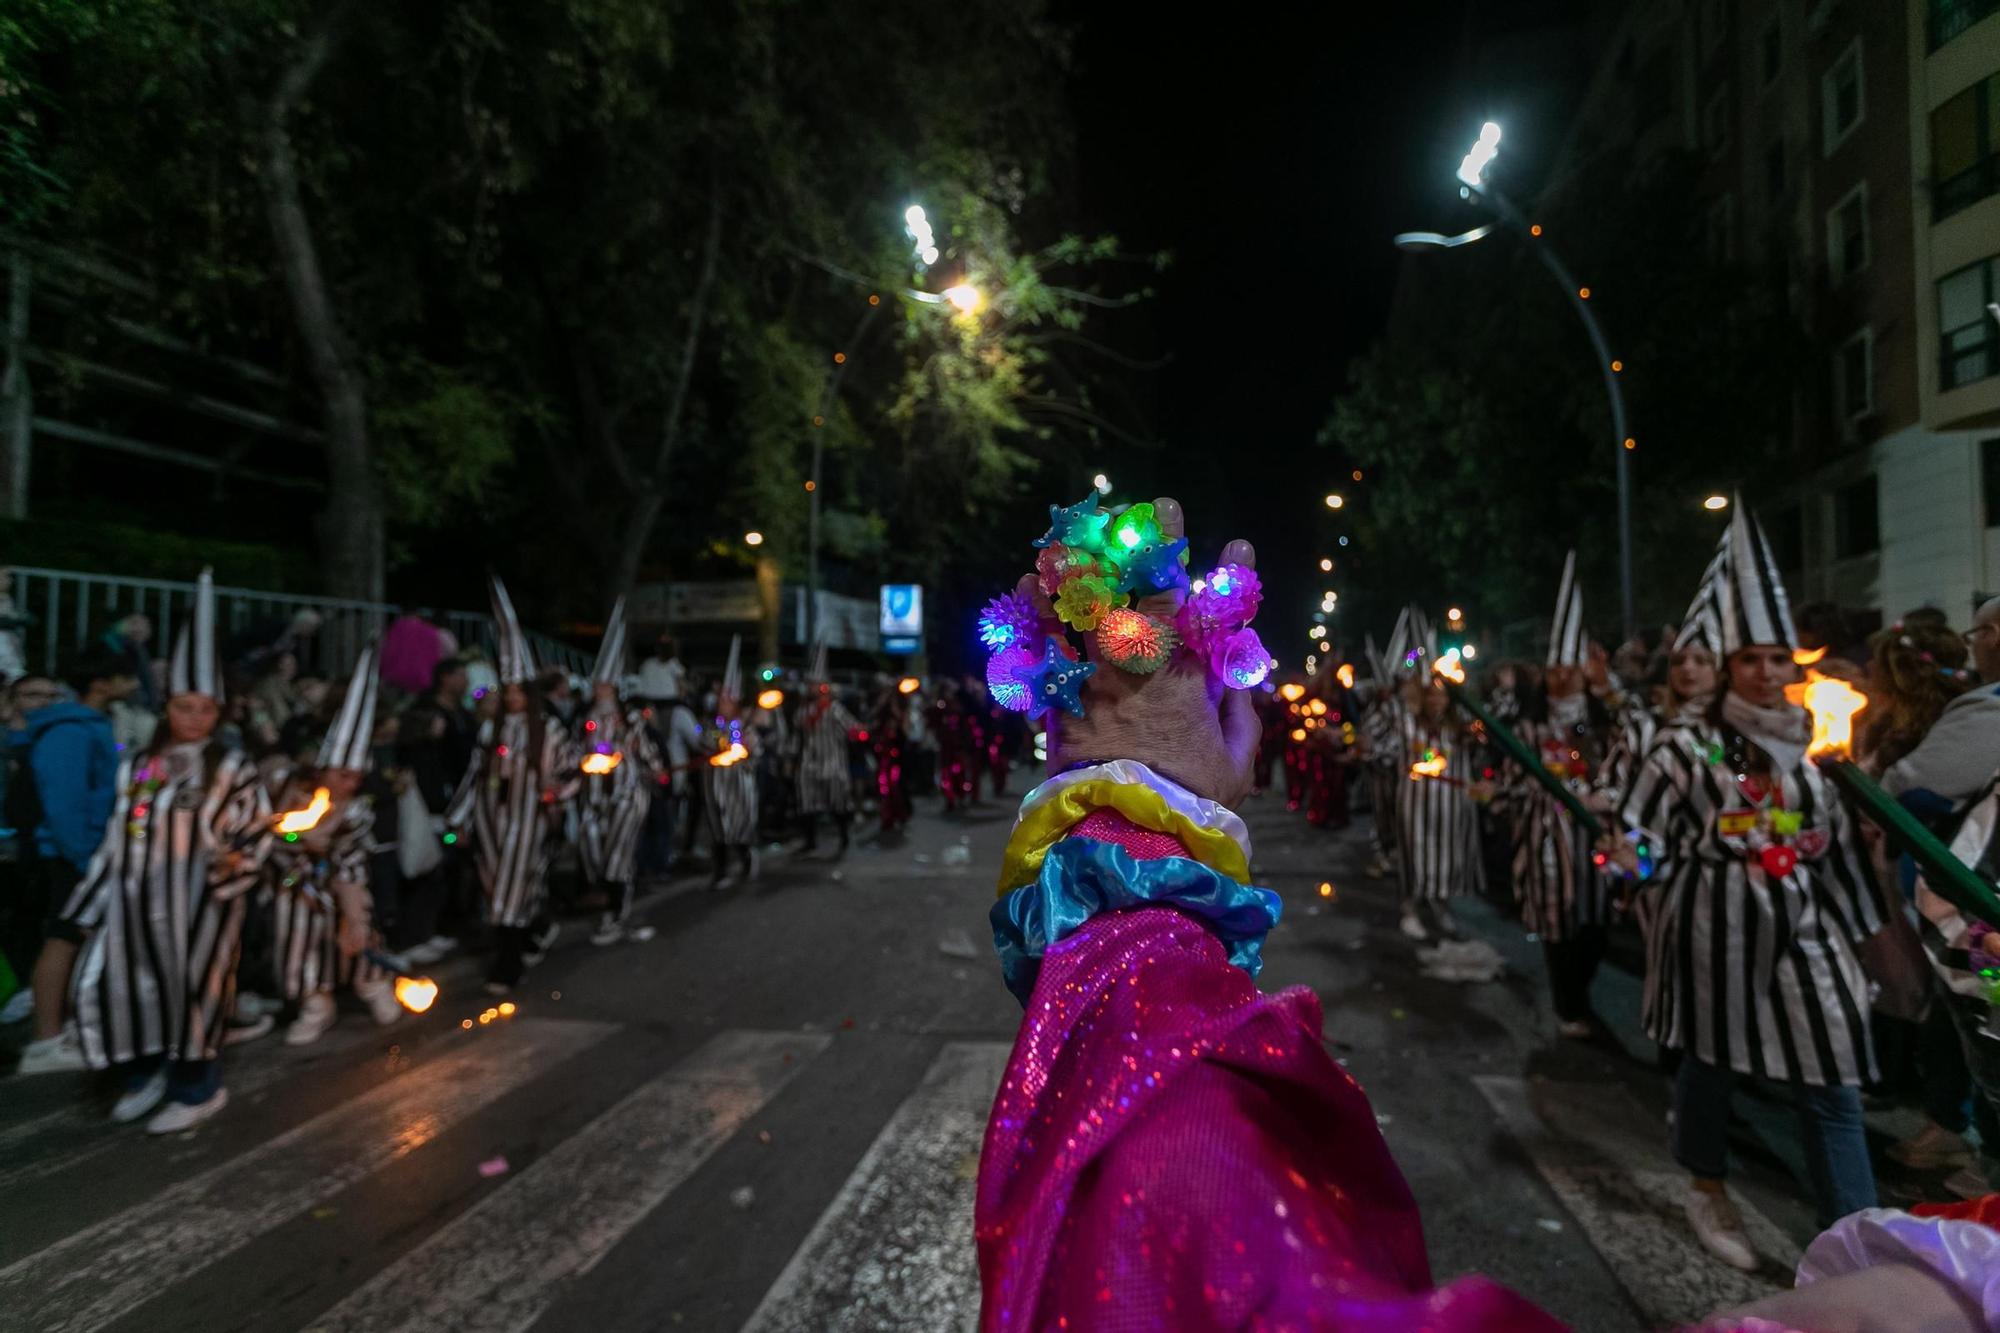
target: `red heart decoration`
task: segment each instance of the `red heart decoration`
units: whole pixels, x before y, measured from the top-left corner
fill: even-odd
[[[1747,799],[1754,804],[1761,804],[1768,794],[1770,789],[1765,779],[1755,775],[1739,775],[1738,780],[1739,787]]]
[[[1759,860],[1763,870],[1769,877],[1781,879],[1790,874],[1798,862],[1798,855],[1792,847],[1774,845],[1763,848],[1759,854]]]

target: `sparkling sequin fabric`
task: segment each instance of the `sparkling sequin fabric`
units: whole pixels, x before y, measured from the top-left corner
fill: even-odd
[[[1376,1126],[1366,1095],[1322,1050],[1319,1001],[1303,987],[1264,997],[1209,930],[1172,907],[1143,907],[1099,915],[1047,950],[991,1117],[981,1158],[975,1221],[984,1294],[983,1333],[1136,1333],[1140,1330],[1336,1330],[1347,1333],[1547,1333],[1564,1326],[1500,1286],[1480,1277],[1432,1288],[1416,1206]]]

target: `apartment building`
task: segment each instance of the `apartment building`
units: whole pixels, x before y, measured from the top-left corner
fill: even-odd
[[[1719,255],[1777,267],[1814,356],[1794,390],[1792,439],[1772,441],[1772,455],[1793,478],[1757,498],[1797,603],[1826,598],[1889,616],[1928,603],[1961,620],[1980,597],[2000,591],[2000,324],[1987,308],[2000,299],[2000,0],[1653,0],[1632,5],[1611,25],[1566,157],[1587,158],[1616,147],[1638,163],[1667,150],[1693,150],[1707,159],[1702,184],[1710,244]]]

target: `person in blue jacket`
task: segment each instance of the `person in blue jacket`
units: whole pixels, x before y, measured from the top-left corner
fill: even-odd
[[[81,941],[78,931],[53,917],[87,868],[103,835],[116,797],[119,757],[110,715],[111,706],[129,696],[139,683],[128,662],[106,652],[80,659],[64,676],[77,700],[52,702],[27,714],[23,722],[29,763],[41,814],[27,849],[33,853],[24,884],[34,909],[44,917],[45,936],[32,973],[34,1037],[23,1051],[19,1074],[85,1068],[81,1052],[63,1037],[62,1016],[69,978]]]

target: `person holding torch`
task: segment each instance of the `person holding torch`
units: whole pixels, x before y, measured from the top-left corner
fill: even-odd
[[[591,675],[592,698],[581,724],[581,778],[579,851],[587,879],[606,896],[606,906],[591,943],[606,947],[628,938],[640,943],[653,937],[654,927],[626,925],[633,899],[639,845],[654,792],[667,766],[641,709],[621,703],[619,696],[626,636],[624,600],[621,595],[611,613]]]

